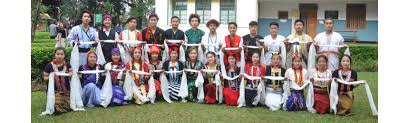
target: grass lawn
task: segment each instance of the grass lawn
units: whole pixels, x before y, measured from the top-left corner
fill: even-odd
[[[199,122],[270,122],[309,122],[313,123],[320,122],[329,122],[333,123],[337,122],[372,122],[377,122],[378,118],[371,115],[371,113],[366,94],[362,85],[354,91],[355,98],[352,111],[354,115],[350,116],[337,116],[330,114],[324,115],[314,114],[307,112],[293,112],[279,111],[273,112],[264,107],[250,108],[239,108],[231,106],[217,105],[186,103],[178,103],[168,104],[162,101],[155,104],[146,104],[141,106],[134,104],[118,107],[112,107],[104,108],[100,107],[94,108],[87,108],[85,112],[71,112],[55,116],[39,116],[40,113],[45,110],[46,94],[45,92],[32,92],[31,99],[31,121],[35,123],[40,122],[65,122],[69,123],[84,122],[116,122],[120,123],[127,122]],[[378,104],[378,72],[359,72],[359,79],[368,80],[376,105]]]

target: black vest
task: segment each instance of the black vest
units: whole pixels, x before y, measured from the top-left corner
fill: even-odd
[[[101,43],[104,56],[104,57],[107,62],[111,62],[111,51],[113,47],[114,49],[114,43],[105,43],[103,42]],[[99,40],[115,40],[115,31],[112,29],[111,28],[109,34],[107,37],[106,33],[102,30],[101,29],[98,33]]]

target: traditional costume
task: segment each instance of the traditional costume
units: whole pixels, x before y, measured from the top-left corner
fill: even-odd
[[[307,43],[313,42],[312,38],[308,35],[304,33],[300,35],[299,35],[296,33],[292,34],[290,34],[287,38],[289,43],[286,49],[290,52],[287,52],[286,63],[286,67],[287,69],[291,68],[292,62],[292,57],[295,52],[299,52],[298,53],[302,59],[304,59],[302,63],[303,68],[307,68],[308,50]]]
[[[356,85],[352,85],[340,84],[338,86],[338,97],[339,95],[337,109],[337,114],[342,115],[349,115],[351,112],[352,107],[354,98],[353,94],[353,90]],[[357,72],[351,69],[345,69],[341,68],[337,70],[336,70],[332,73],[332,77],[335,78],[337,78],[344,81],[350,82],[357,81],[358,77],[358,76]]]
[[[283,85],[284,81],[282,80],[266,80],[265,92],[265,104],[270,110],[274,111],[278,110],[282,107],[283,101]],[[276,67],[271,66],[267,66],[265,76],[278,77],[284,77],[285,75],[286,70],[284,68],[280,67],[274,68]]]
[[[198,79],[198,73],[194,72],[186,72],[187,81],[188,89],[188,100],[192,102],[197,102],[198,90],[198,88],[196,86],[196,82],[195,84],[197,77]],[[200,61],[196,60],[195,62],[191,61],[186,61],[184,65],[185,70],[186,69],[201,70],[203,68],[203,64]]]
[[[264,37],[264,43],[267,47],[267,51],[265,55],[264,59],[262,59],[267,66],[271,64],[272,62],[272,54],[275,52],[279,52],[282,59],[281,62],[282,67],[285,68],[286,56],[286,48],[284,43],[285,37],[284,37],[281,35],[277,35],[276,38],[273,39],[271,35],[269,35]]]
[[[245,90],[244,94],[246,106],[250,107],[257,106],[258,102],[256,98],[256,96],[261,96],[258,90],[259,84],[263,81],[261,80],[251,80],[246,77],[245,81],[244,79],[246,85],[245,86]],[[265,75],[265,66],[264,66],[260,64],[258,66],[254,66],[251,64],[246,64],[245,73],[251,77],[260,77]],[[257,103],[254,103],[255,102]]]
[[[100,105],[101,103],[101,90],[104,80],[101,73],[100,72],[96,72],[94,73],[83,73],[81,77],[82,87],[82,100],[84,104],[88,107],[94,107],[94,105]],[[103,67],[99,64],[92,65],[87,62],[87,64],[83,65],[82,64],[79,68],[80,73],[82,71],[88,71],[103,70]],[[87,59],[89,55],[89,54],[94,53],[95,55],[95,52],[93,51],[89,51],[87,54]]]
[[[219,76],[216,76],[217,72],[206,72],[203,74],[204,78],[204,89],[205,95],[204,100],[205,98],[206,103],[217,103],[215,102],[220,99],[216,98],[219,96],[216,92],[218,88],[216,87],[217,81],[218,80],[220,80]],[[219,65],[215,63],[214,66],[210,66],[209,64],[205,64],[203,67],[203,69],[216,71],[220,71],[220,65]]]
[[[135,103],[140,104],[142,104],[146,102],[147,100],[147,93],[146,86],[148,86],[148,82],[147,78],[149,78],[145,75],[144,75],[137,73],[136,73],[132,71],[149,72],[148,63],[147,63],[143,60],[141,55],[141,59],[137,60],[132,59],[132,60],[125,65],[126,71],[131,71],[133,72],[129,75],[132,77],[133,81],[136,86],[133,86],[132,91],[133,89],[132,96],[135,100]],[[137,51],[140,51],[142,55],[142,51],[141,47],[136,47],[138,48],[131,49],[132,54]]]
[[[240,88],[241,78],[237,77],[240,75],[240,69],[235,63],[233,69],[232,67],[231,69],[229,64],[227,64],[226,71],[226,78],[223,74],[224,80],[224,86],[223,93],[225,100],[225,105],[236,106],[238,105],[238,100],[240,92],[239,93]],[[235,54],[228,54],[227,57],[228,55],[227,59],[229,56],[233,56]],[[223,60],[226,62],[228,59]],[[226,79],[228,77],[232,79]],[[235,78],[237,79],[234,79]]]
[[[338,55],[339,49],[344,43],[344,39],[343,39],[342,35],[336,32],[333,32],[329,35],[326,34],[326,32],[322,32],[315,36],[314,41],[316,41],[315,44],[319,46],[319,48],[317,52],[317,55],[326,55],[328,58],[328,68],[332,71],[334,71],[338,69],[339,63],[339,59]]]
[[[78,46],[79,56],[79,65],[83,65],[87,63],[87,60],[86,55],[87,57],[87,52],[90,51],[90,48],[97,45],[87,44],[86,43],[94,41],[96,41],[98,35],[96,30],[94,28],[90,27],[88,27],[88,29],[85,33],[85,30],[82,24],[79,25],[75,26],[71,29],[71,30],[67,38],[70,43],[73,47],[75,44],[75,42],[80,42],[80,45]]]
[[[104,67],[105,69],[106,70],[113,70],[109,73],[110,75],[110,76],[112,84],[112,94],[111,105],[123,105],[124,103],[125,92],[124,91],[122,85],[123,87],[123,83],[121,83],[121,80],[123,80],[123,71],[125,67],[125,64],[120,61],[116,63],[112,62],[107,63]],[[112,56],[113,54],[117,54],[120,55],[120,52],[118,48],[113,48],[111,52]]]
[[[142,39],[144,42],[145,40],[147,44],[156,44],[163,45],[164,43],[165,36],[164,32],[165,31],[158,27],[156,27],[156,31],[155,29],[154,33],[151,27],[149,27],[145,28],[142,32]]]
[[[309,74],[309,78],[315,80],[313,81],[312,81],[314,88],[314,109],[315,109],[317,113],[323,114],[328,113],[330,108],[329,93],[329,88],[330,86],[328,81],[330,81],[332,77],[331,72],[329,69],[327,69],[323,72],[318,71],[317,69],[313,69]]]

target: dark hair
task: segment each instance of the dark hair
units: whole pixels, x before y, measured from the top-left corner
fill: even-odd
[[[90,15],[91,20],[92,22],[93,16],[92,18],[92,13],[90,11],[86,10],[85,10],[81,12],[80,16],[80,20],[81,20],[84,14],[87,13]]]
[[[207,56],[210,54],[214,56],[215,56],[217,55],[213,52],[207,52],[206,55]]]
[[[229,22],[228,25],[228,26],[233,25],[236,27],[237,27],[237,23],[233,22]]]
[[[304,21],[300,19],[296,19],[298,20],[295,20],[294,25],[297,25],[295,24],[299,22],[302,23],[302,25],[304,25]]]
[[[187,51],[189,51],[186,53],[189,53],[194,50],[196,50],[196,52],[198,52],[198,48],[196,47],[190,47],[190,49],[189,47]]]
[[[260,56],[260,52],[256,51],[252,53],[251,56],[255,55],[253,54],[258,54],[258,56]]]
[[[277,26],[277,28],[279,28],[279,24],[276,22],[272,22],[268,25],[271,27],[273,25]]]
[[[252,26],[258,26],[258,23],[255,21],[251,21],[249,24],[250,28]]]
[[[156,17],[157,19],[158,20],[159,20],[159,16],[158,18],[157,14],[153,13],[154,14],[150,14],[148,18],[149,19],[153,18],[151,17]]]
[[[328,57],[324,55],[320,55],[316,57],[316,61],[317,63],[320,58],[324,58],[325,61],[328,62]]]
[[[189,19],[189,24],[190,24],[192,19],[195,18],[197,18],[199,23],[200,23],[200,16],[197,14],[190,14]]]
[[[334,22],[333,18],[329,17],[327,18],[325,18],[324,23],[328,20],[332,21],[333,22]]]
[[[66,52],[66,51],[64,47],[56,47],[54,51],[54,55],[58,50],[62,50],[64,53],[65,56]]]
[[[127,23],[128,23],[133,20],[137,21],[137,18],[133,16],[129,17],[126,22]]]
[[[172,16],[171,19],[171,21],[175,18],[179,19],[177,20],[180,21],[180,18],[177,16]]]
[[[206,25],[208,28],[210,24],[215,24],[217,28],[218,26],[219,28],[220,23],[216,20],[214,19],[209,20],[206,24]]]
[[[274,54],[273,52],[271,59],[275,58],[274,57],[274,56],[278,56],[281,61],[282,59],[282,57],[278,54]]]
[[[342,60],[343,57],[347,57],[350,61],[350,66],[352,64],[352,60],[350,55],[343,55],[340,60],[341,63],[342,61]],[[342,66],[342,64],[338,64],[340,65],[341,68]]]

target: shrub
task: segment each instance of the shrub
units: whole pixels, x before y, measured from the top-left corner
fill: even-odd
[[[50,39],[50,37],[49,32],[35,32],[34,40],[35,39]]]

